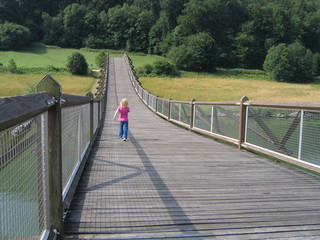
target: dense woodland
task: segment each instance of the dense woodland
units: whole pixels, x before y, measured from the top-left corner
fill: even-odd
[[[196,71],[213,71],[218,67],[230,68],[237,67],[252,69],[278,70],[273,77],[279,81],[293,81],[304,82],[311,81],[315,75],[319,75],[320,29],[320,0],[160,0],[6,0],[0,0],[0,50],[7,50],[20,48],[33,41],[42,41],[46,44],[72,48],[114,49],[162,55],[171,60],[178,68]],[[296,68],[303,68],[302,72],[294,72]],[[293,75],[288,79],[287,74]]]

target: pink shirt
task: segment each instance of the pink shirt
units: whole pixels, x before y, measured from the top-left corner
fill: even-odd
[[[118,107],[119,115],[119,121],[128,121],[128,114],[130,111],[129,107],[124,107],[120,106]]]

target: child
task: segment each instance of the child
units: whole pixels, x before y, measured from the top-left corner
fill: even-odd
[[[119,137],[122,141],[126,141],[127,140],[128,132],[128,114],[130,111],[130,110],[128,106],[128,100],[125,98],[124,98],[120,101],[120,105],[117,109],[114,115],[114,120],[116,119],[116,115],[119,113],[120,128]]]

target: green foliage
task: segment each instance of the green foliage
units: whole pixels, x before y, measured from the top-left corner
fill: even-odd
[[[137,68],[137,73],[142,76],[162,76],[169,77],[178,76],[180,75],[179,71],[175,65],[165,60],[156,60],[153,65],[149,64],[147,64],[143,66]]]
[[[179,68],[187,70],[200,71],[207,71],[212,72],[216,70],[217,55],[217,50],[215,41],[209,34],[205,33],[198,33],[188,37],[185,41],[185,45],[182,45],[178,47],[174,47],[169,51],[168,56],[177,66]]]
[[[156,54],[171,57],[181,69],[192,69],[198,71],[210,71],[216,67],[262,69],[268,50],[272,47],[282,43],[289,45],[298,40],[315,54],[320,52],[320,2],[312,0],[293,0],[289,1],[267,0],[260,1],[248,0],[83,0],[73,1],[35,0],[11,1],[5,0],[0,6],[0,26],[10,23],[30,32],[16,37],[11,31],[0,31],[0,50],[24,46],[31,41],[43,40],[45,44],[63,47],[74,48],[114,49]],[[214,48],[208,55],[200,53],[203,46],[198,46],[190,43],[190,39],[200,33],[205,33],[215,41]],[[208,67],[209,58],[214,59]],[[10,29],[16,29],[11,24]],[[1,36],[5,32],[7,36]]]
[[[8,64],[8,69],[10,73],[18,73],[18,68],[14,60],[12,59],[11,58]]]
[[[306,49],[301,43],[297,42],[289,45],[284,44],[280,44],[274,47],[269,50],[264,63],[264,69],[270,74],[271,78],[277,81],[282,82],[309,82],[313,80],[312,67],[312,55],[311,51]]]
[[[85,58],[82,54],[78,53],[73,53],[68,59],[67,67],[68,71],[74,75],[87,75],[88,71],[88,65]]]
[[[179,72],[176,66],[173,64],[167,61],[163,60],[159,60],[154,63],[154,67],[152,71],[152,73],[158,76],[178,76],[179,74]]]
[[[29,44],[30,44],[30,37],[31,35],[29,29],[23,26],[13,23],[6,22],[2,24],[0,24],[0,50],[10,50],[19,49],[24,47]]]
[[[149,34],[149,53],[154,54],[163,54],[163,53],[160,46],[161,42],[165,39],[166,36],[169,32],[170,31],[168,18],[164,16],[161,16],[157,21],[151,28]]]
[[[319,76],[320,74],[320,53],[315,53],[317,54],[314,54],[312,61],[312,68],[314,75]]]
[[[107,53],[106,51],[100,51],[96,57],[95,60],[96,65],[100,67],[102,67],[104,63],[105,58]]]
[[[36,93],[36,84],[32,83],[28,83],[24,90],[23,91],[24,94],[29,94]]]

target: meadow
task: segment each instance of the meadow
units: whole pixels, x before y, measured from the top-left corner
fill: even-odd
[[[247,96],[250,100],[259,101],[273,101],[296,102],[320,102],[320,83],[304,84],[281,83],[268,80],[263,77],[256,76],[256,78],[230,77],[225,77],[217,76],[214,74],[200,74],[186,74],[182,77],[176,78],[141,77],[139,80],[144,88],[151,93],[160,97],[168,99],[183,100],[189,101],[194,98],[199,101],[238,101],[243,96]]]
[[[181,77],[172,78],[164,77],[140,77],[139,80],[144,88],[153,94],[163,98],[189,101],[194,98],[199,101],[237,101],[243,96],[247,96],[250,100],[261,101],[313,102],[320,102],[320,82],[319,78],[315,83],[305,84],[280,83],[272,81],[269,78],[263,71],[256,70],[234,69],[218,69],[216,73],[198,73],[181,71]],[[12,58],[20,69],[31,69],[29,73],[21,74],[13,74],[0,71],[0,97],[9,96],[13,96],[28,93],[30,88],[42,79],[45,74],[50,74],[62,85],[63,93],[79,95],[84,95],[89,91],[95,89],[95,85],[98,79],[97,75],[92,74],[85,77],[73,76],[65,71],[68,56],[75,52],[79,52],[84,55],[88,63],[90,70],[98,67],[95,62],[95,58],[98,54],[98,50],[85,49],[67,49],[51,46],[46,46],[41,43],[35,43],[25,50],[17,51],[0,51],[0,63],[5,67]],[[156,60],[163,59],[163,57],[136,53],[130,53],[129,55],[133,62],[135,68],[154,63]],[[124,51],[107,50],[111,57],[122,57]],[[59,68],[58,72],[50,72],[50,67]]]

